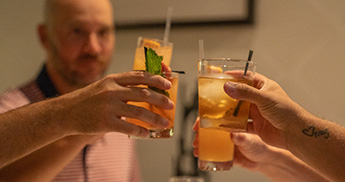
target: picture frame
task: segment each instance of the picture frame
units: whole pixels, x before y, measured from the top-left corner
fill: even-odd
[[[139,0],[112,0],[114,5],[114,12],[115,22],[117,29],[164,27],[166,20],[168,7],[172,7],[172,16],[171,23],[173,27],[184,26],[193,26],[216,25],[233,25],[254,24],[254,6],[255,8],[254,0],[169,0],[147,0],[143,1]]]

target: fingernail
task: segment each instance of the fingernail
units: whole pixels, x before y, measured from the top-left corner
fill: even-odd
[[[129,138],[134,138],[138,137],[143,138],[148,138],[149,134],[150,134],[148,130],[139,126],[136,126],[134,130],[133,131],[133,135],[131,135],[130,133]]]
[[[142,138],[147,138],[149,135],[149,131],[145,129],[141,130],[141,134],[140,132]]]
[[[171,82],[169,81],[165,81],[164,83],[164,87],[168,89],[172,88],[171,87]]]
[[[163,117],[162,124],[164,127],[170,126],[169,125],[169,120],[164,118]]]
[[[227,81],[224,85],[224,90],[228,93],[234,93],[235,92],[235,88],[237,84],[233,82],[228,81],[228,83]]]
[[[169,100],[169,105],[168,103],[169,109],[174,109],[175,105],[175,103],[173,101]]]

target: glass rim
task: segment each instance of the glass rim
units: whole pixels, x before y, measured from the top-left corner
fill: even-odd
[[[256,63],[252,61],[244,60],[246,59],[234,58],[201,58],[197,60],[200,62],[204,61],[211,62],[223,61],[228,62],[242,62],[247,63],[251,65],[256,65]]]
[[[142,39],[140,40],[147,39],[152,40],[157,42],[161,44],[162,45],[164,45],[164,41],[156,38],[145,37],[143,36],[139,36],[138,39]],[[168,42],[167,41],[165,45],[169,45],[173,46],[173,43],[169,41]]]
[[[166,73],[170,74],[169,78],[179,78],[180,73],[174,72],[168,72]],[[162,73],[164,76],[166,72],[162,72]]]

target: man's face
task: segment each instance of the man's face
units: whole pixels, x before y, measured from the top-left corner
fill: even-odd
[[[51,29],[48,29],[49,49],[48,48],[49,55],[48,62],[57,74],[66,82],[71,85],[81,87],[91,83],[99,79],[104,73],[111,59],[115,43],[114,24],[112,11],[110,3],[106,0],[60,0],[57,6],[57,10],[52,17]]]

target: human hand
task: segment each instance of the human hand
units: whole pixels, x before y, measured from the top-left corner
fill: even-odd
[[[253,171],[257,171],[262,173],[274,181],[288,182],[291,181],[301,181],[306,182],[319,181],[326,182],[330,181],[325,177],[314,169],[312,168],[296,157],[290,152],[287,150],[271,146],[262,141],[258,135],[247,133],[240,133],[232,132],[231,135],[232,140],[236,146],[234,156],[234,164]]]
[[[253,87],[241,83],[227,82],[224,86],[224,91],[230,96],[236,99],[248,101],[252,103],[250,112],[250,116],[253,121],[252,123],[248,123],[248,131],[259,135],[267,143],[278,147],[287,148],[287,137],[289,128],[296,122],[306,116],[307,112],[301,107],[289,98],[289,97],[277,83],[257,73],[254,77],[254,83]]]
[[[274,162],[274,154],[273,150],[277,148],[270,146],[263,142],[259,136],[254,134],[246,133],[242,132],[244,133],[231,133],[231,138],[234,143],[236,147],[235,148],[234,159],[235,165],[238,165],[244,168],[251,169],[249,170],[257,171],[265,165],[269,164],[273,162]]]
[[[235,147],[235,162],[236,164],[249,169],[254,169],[262,162],[267,162],[271,160],[269,151],[267,153],[269,145],[265,144],[257,135],[246,133],[231,133],[231,137],[230,135],[228,136],[233,138],[231,139],[234,140],[235,138],[236,143],[234,143],[240,146]],[[195,134],[193,142],[193,149],[194,147],[193,154],[196,157],[200,156],[199,155],[199,126],[200,118],[198,117],[195,122],[193,126],[193,130]]]
[[[268,145],[261,140],[259,136],[253,134],[245,133],[231,133],[231,137],[235,145],[234,161],[236,165],[241,165],[239,166],[255,171],[261,170],[262,166],[260,166],[272,162],[272,150],[274,147]],[[193,126],[193,131],[195,132],[195,136],[193,142],[193,154],[195,157],[199,157],[199,126],[200,118],[198,117],[195,122]]]
[[[61,109],[57,111],[60,121],[65,121],[67,128],[71,130],[70,132],[76,134],[96,134],[108,132],[119,132],[130,135],[145,137],[148,135],[148,131],[144,128],[132,124],[125,121],[123,117],[135,118],[156,126],[164,127],[168,125],[168,120],[141,107],[127,104],[128,101],[143,102],[147,102],[163,109],[174,109],[174,103],[166,96],[158,93],[147,88],[134,87],[137,85],[146,85],[158,88],[164,90],[171,88],[171,83],[162,77],[157,75],[153,75],[145,72],[133,72],[109,75],[102,79],[84,88],[60,97],[60,101],[54,103],[61,105]]]

